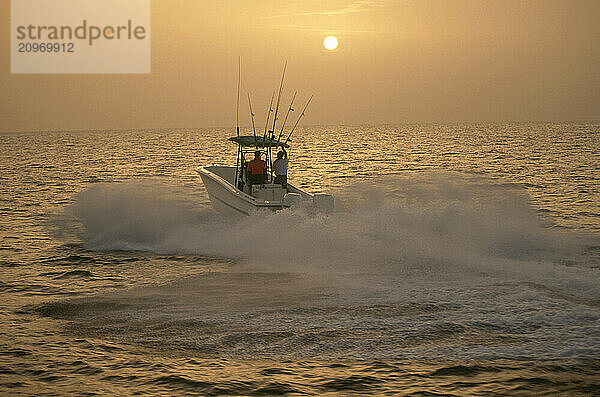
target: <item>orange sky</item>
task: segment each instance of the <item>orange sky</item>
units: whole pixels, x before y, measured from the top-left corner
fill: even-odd
[[[313,0],[291,1],[259,0],[152,0],[152,75],[10,75],[9,0],[0,0],[2,62],[0,67],[1,131],[35,130],[230,126],[235,123],[237,59],[241,55],[243,67],[242,98],[250,91],[260,125],[272,91],[277,88],[284,60],[289,61],[284,104],[295,89],[301,103],[312,93],[316,96],[303,124],[335,124],[531,120],[600,120],[600,0],[521,0]],[[323,49],[322,40],[328,34],[337,35],[341,45],[334,53]],[[250,123],[245,99],[241,105],[242,125]]]

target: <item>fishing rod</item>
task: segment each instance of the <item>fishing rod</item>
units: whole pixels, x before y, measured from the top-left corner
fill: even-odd
[[[295,91],[293,96],[289,107],[287,112],[282,126],[277,140],[279,143],[283,134],[284,128],[287,121],[289,115],[291,111],[294,111],[293,106],[294,101],[297,94],[297,91]]]
[[[302,111],[302,112],[299,117],[289,134],[286,140],[283,145],[284,146],[286,145],[289,140],[291,136],[298,124],[301,119],[305,114],[305,112],[313,98],[314,95],[310,95],[312,96],[310,97]]]
[[[255,122],[254,118],[255,114],[253,112],[250,96],[250,95],[251,94],[247,93],[248,98],[249,108],[251,116],[253,133],[255,145],[256,148],[257,144],[257,139],[255,127]]]
[[[240,96],[241,74],[241,58],[242,57],[238,56],[238,81],[237,90],[236,113],[236,134],[238,138],[240,137],[239,118],[239,106]],[[238,153],[236,157],[236,164],[234,180],[236,187],[238,184],[238,178],[241,176],[238,167],[240,163],[242,154],[241,153],[241,144],[238,148]]]
[[[274,135],[278,112],[280,104],[281,96],[283,88],[284,81],[287,65],[287,61],[285,61],[279,91],[277,100],[277,104],[275,112],[275,116],[273,120],[273,126],[271,132],[271,137],[270,141],[272,142]]]
[[[239,109],[240,95],[241,75],[241,57],[238,57],[238,79],[237,92],[236,113],[236,129],[237,137],[241,136],[240,135],[239,120]]]
[[[273,111],[272,109],[272,105],[274,97],[275,92],[273,91],[268,111],[267,116],[263,138],[263,147],[266,140],[267,134],[268,125],[271,112]]]

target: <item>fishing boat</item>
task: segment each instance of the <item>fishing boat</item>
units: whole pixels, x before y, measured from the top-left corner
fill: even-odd
[[[284,79],[286,66],[284,66],[277,102],[277,106],[273,110],[274,91],[271,97],[264,134],[260,137],[256,132],[254,117],[250,96],[248,93],[248,101],[252,124],[253,135],[240,135],[239,120],[239,94],[240,80],[238,75],[238,97],[236,123],[236,135],[228,140],[238,146],[235,166],[227,166],[215,165],[198,167],[196,171],[199,173],[214,208],[221,213],[234,216],[247,215],[262,211],[278,211],[293,207],[300,208],[313,213],[332,213],[334,208],[334,197],[329,194],[311,194],[289,183],[277,183],[272,166],[272,153],[279,148],[283,151],[290,148],[289,142],[291,137],[312,99],[312,95],[308,100],[296,122],[283,142],[285,125],[289,115],[293,110],[293,104],[296,97],[295,92],[278,135],[276,138],[276,125]],[[248,158],[257,157],[266,158],[264,178],[258,183],[248,173]],[[270,116],[273,111],[272,128],[268,129]]]
[[[292,207],[296,207],[317,213],[331,213],[334,208],[334,199],[332,195],[326,194],[311,194],[289,183],[285,187],[280,184],[273,183],[270,166],[268,171],[269,179],[263,184],[249,184],[247,179],[246,162],[247,155],[253,155],[257,149],[269,159],[272,148],[281,147],[283,142],[264,140],[260,136],[255,143],[253,136],[238,136],[228,139],[238,145],[237,166],[224,166],[216,165],[199,167],[197,171],[200,175],[213,206],[219,212],[230,215],[249,215],[254,212],[265,210],[276,211]],[[285,144],[283,148],[289,148],[289,144]]]

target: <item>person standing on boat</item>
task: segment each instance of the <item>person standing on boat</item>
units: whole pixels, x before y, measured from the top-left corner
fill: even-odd
[[[247,175],[248,181],[250,185],[265,184],[267,175],[267,165],[265,161],[261,159],[261,151],[255,151],[255,156],[253,160],[248,163],[247,170]]]
[[[277,158],[272,165],[272,169],[275,174],[275,178],[273,183],[280,184],[285,189],[287,185],[287,179],[288,159],[287,152],[283,149],[277,153]]]

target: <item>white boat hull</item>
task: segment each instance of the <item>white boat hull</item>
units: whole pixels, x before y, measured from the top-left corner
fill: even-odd
[[[207,191],[212,204],[215,209],[221,213],[233,216],[248,215],[254,212],[263,210],[272,211],[280,210],[286,207],[283,200],[271,201],[261,200],[241,191],[234,186],[233,182],[235,178],[235,167],[215,166],[201,167],[196,170],[200,175]],[[288,184],[287,188],[288,192],[297,194],[301,196],[303,202],[308,202],[312,205],[314,196],[298,189],[292,185]]]

